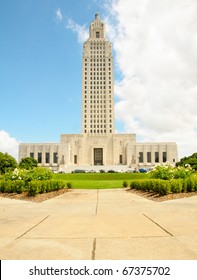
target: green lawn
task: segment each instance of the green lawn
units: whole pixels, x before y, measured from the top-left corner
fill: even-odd
[[[128,183],[132,180],[137,179],[143,179],[148,178],[148,174],[134,173],[84,173],[72,174],[68,173],[70,174],[54,174],[53,179],[56,180],[60,180],[68,182],[72,182],[73,188],[80,189],[104,189],[121,188],[122,186],[123,181],[127,181]]]

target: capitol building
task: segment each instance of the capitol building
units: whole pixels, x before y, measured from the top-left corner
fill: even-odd
[[[51,168],[53,170],[69,172],[75,169],[107,169],[121,170],[145,168],[150,168],[159,163],[164,163],[167,161],[173,164],[177,162],[178,158],[177,145],[173,142],[136,142],[136,134],[119,134],[115,133],[114,111],[114,75],[113,71],[114,65],[112,51],[112,44],[106,38],[105,29],[105,25],[100,19],[97,13],[94,19],[90,25],[89,32],[89,37],[83,46],[82,73],[82,134],[61,134],[59,143],[21,143],[19,146],[19,161],[25,157],[30,157],[35,158],[40,166]]]

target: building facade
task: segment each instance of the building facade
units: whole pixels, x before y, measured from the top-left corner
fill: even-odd
[[[105,25],[100,19],[97,13],[94,19],[90,26],[88,39],[84,44],[83,49],[82,72],[82,134],[62,134],[60,137],[60,143],[32,143],[20,144],[19,149],[19,161],[25,157],[32,157],[37,159],[39,165],[49,167],[54,170],[59,170],[70,171],[79,167],[88,169],[93,168],[112,169],[138,169],[141,167],[146,168],[150,168],[159,163],[169,162],[175,164],[178,159],[177,145],[173,142],[145,143],[136,143],[136,134],[116,134],[114,124],[114,82],[113,65],[112,44],[106,39],[105,30]]]

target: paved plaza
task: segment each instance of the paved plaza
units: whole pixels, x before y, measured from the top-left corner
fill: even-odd
[[[62,195],[40,203],[10,199],[0,197],[0,259],[9,260],[13,259],[22,260],[29,260],[33,259],[42,260],[46,259],[67,260],[140,260],[144,259],[157,260],[167,259],[174,260],[197,260],[197,196],[163,202],[153,202],[123,189],[114,189],[112,190],[72,190]]]

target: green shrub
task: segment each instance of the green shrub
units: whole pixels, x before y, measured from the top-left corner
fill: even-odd
[[[188,165],[185,167],[180,166],[176,167],[171,166],[171,165],[167,163],[165,164],[160,165],[156,166],[150,173],[149,172],[150,178],[166,180],[175,179],[182,179],[187,178],[191,176],[193,172],[192,168]]]
[[[5,181],[4,184],[4,192],[7,193],[13,193],[14,191],[14,190],[13,186],[12,181]]]
[[[39,180],[49,180],[53,177],[53,173],[50,169],[41,167],[35,167],[37,168],[29,169],[30,170],[22,169],[17,169],[17,167],[14,171],[10,171],[5,174],[5,180],[23,180],[27,182],[34,180],[36,181]]]
[[[73,187],[72,182],[67,182],[67,188],[69,189]]]
[[[28,195],[30,196],[34,196],[40,192],[40,181],[30,181],[28,187]]]
[[[178,179],[173,179],[169,181],[171,189],[172,194],[173,193],[181,193],[184,188],[184,180]]]
[[[159,165],[157,166],[152,170],[151,170],[149,174],[150,174],[150,178],[157,179],[167,180],[172,179],[174,175],[173,176],[173,172],[174,168],[171,165],[167,164],[163,165]]]
[[[39,180],[35,181],[30,181],[28,185],[28,195],[30,196],[34,196],[40,193],[45,193],[53,191],[56,191],[60,189],[65,188],[65,183],[61,181],[57,181],[47,180],[45,181]]]
[[[2,180],[0,182],[0,192],[3,193],[5,192],[5,182],[6,181]]]
[[[126,188],[128,187],[128,182],[127,181],[123,181],[123,187]]]
[[[187,179],[183,179],[182,182],[182,191],[183,193],[187,192]]]
[[[145,180],[140,180],[132,181],[130,184],[131,189],[134,189],[146,191],[152,191],[161,195],[165,195],[169,193],[170,193],[171,188],[170,187],[169,181],[166,180],[154,179],[151,180],[149,179]]]
[[[193,192],[197,190],[197,181],[195,177],[191,177],[189,178],[188,178],[186,182],[187,186],[187,192]]]
[[[18,180],[13,182],[12,180],[12,184],[15,186],[13,186],[14,190],[15,193],[19,194],[25,191],[26,190],[26,186],[25,181],[22,180]]]

